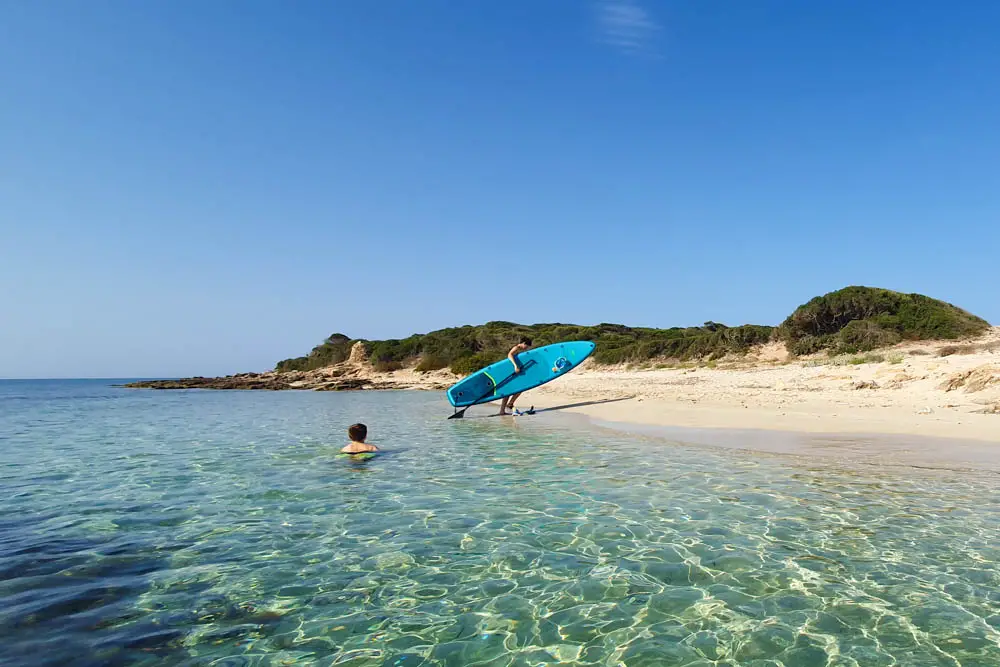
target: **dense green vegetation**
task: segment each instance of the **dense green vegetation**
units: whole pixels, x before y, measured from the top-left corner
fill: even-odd
[[[594,361],[607,364],[668,359],[681,361],[695,359],[711,361],[729,355],[746,354],[752,347],[775,340],[784,341],[794,355],[828,351],[834,354],[863,352],[894,344],[902,340],[953,339],[980,334],[989,326],[985,321],[947,303],[916,294],[906,294],[866,287],[850,287],[816,298],[801,306],[778,327],[751,325],[732,327],[710,321],[699,327],[662,329],[635,328],[614,324],[587,325],[551,324],[520,325],[508,322],[491,322],[483,325],[449,328],[395,340],[361,341],[375,369],[386,371],[412,365],[420,372],[448,368],[458,374],[468,374],[502,358],[523,335],[532,338],[535,346],[570,340],[591,340],[597,343]],[[311,370],[346,360],[356,340],[335,333],[305,356],[278,362],[276,371]]]
[[[885,347],[904,340],[950,340],[981,334],[990,326],[987,322],[951,304],[918,294],[905,294],[883,289],[853,286],[818,297],[801,306],[781,324],[777,331],[778,338],[786,342],[791,353],[801,355],[827,350],[833,353],[853,353]]]
[[[593,340],[598,344],[594,357],[598,363],[614,363],[665,358],[679,359],[712,358],[744,353],[753,346],[770,340],[774,328],[754,325],[732,327],[710,322],[701,327],[664,329],[634,328],[613,324],[590,326],[555,324],[520,325],[508,322],[491,322],[484,325],[449,328],[396,340],[363,341],[371,361],[379,369],[388,370],[406,364],[415,364],[417,369],[425,371],[448,368],[459,374],[467,374],[502,358],[521,336],[529,336],[536,346],[570,340]],[[337,334],[318,346],[307,356],[280,362],[276,370],[310,370],[346,359],[354,342]]]

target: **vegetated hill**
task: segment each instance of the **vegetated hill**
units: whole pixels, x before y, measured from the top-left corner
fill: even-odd
[[[951,304],[919,294],[905,294],[884,289],[852,286],[817,297],[796,309],[777,329],[776,336],[785,342],[793,355],[802,355],[827,350],[833,353],[851,353],[889,346],[905,340],[948,340],[980,335],[990,327],[989,323]]]
[[[532,337],[535,346],[570,340],[592,340],[598,344],[593,359],[599,363],[641,362],[656,359],[715,359],[731,354],[744,354],[756,346],[776,340],[784,341],[792,354],[801,355],[825,350],[834,353],[865,351],[907,340],[955,339],[981,334],[990,326],[986,321],[948,303],[917,294],[904,294],[877,288],[849,287],[815,298],[795,310],[779,327],[748,325],[730,327],[710,321],[699,327],[661,329],[629,327],[615,324],[588,326],[553,324],[520,325],[508,322],[491,322],[483,325],[448,328],[402,339],[375,341],[361,340],[375,369],[386,371],[408,366],[427,371],[448,368],[460,375],[471,373],[503,357],[522,335]],[[281,361],[275,366],[277,371],[312,370],[348,360],[353,345],[360,341],[335,333],[305,356]]]
[[[700,327],[662,329],[629,327],[615,324],[588,326],[561,324],[520,325],[508,322],[491,322],[483,325],[449,328],[396,340],[363,341],[370,360],[378,370],[393,370],[406,365],[415,365],[418,371],[448,368],[459,374],[471,373],[505,356],[510,348],[523,336],[531,337],[535,346],[570,340],[592,340],[598,344],[593,358],[599,363],[614,363],[664,358],[683,360],[695,358],[718,358],[728,354],[746,353],[753,346],[771,341],[774,327],[751,325],[731,327],[709,321]],[[309,370],[326,366],[346,360],[355,341],[341,334],[335,334],[312,350],[310,355],[278,362],[277,371]]]

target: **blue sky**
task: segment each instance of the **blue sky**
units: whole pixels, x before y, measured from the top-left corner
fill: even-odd
[[[665,2],[618,0],[356,2],[130,1],[0,3],[0,377],[167,376],[261,370],[306,351],[332,331],[376,339],[495,319],[668,326],[720,322],[774,324],[810,297],[854,283],[927,293],[1000,323],[997,252],[1000,247],[1000,85],[1000,2],[833,1]]]

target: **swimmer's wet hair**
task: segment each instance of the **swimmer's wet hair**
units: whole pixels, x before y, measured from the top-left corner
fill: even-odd
[[[526,336],[522,336],[520,339],[520,343],[531,346],[533,342],[531,338]]]
[[[364,442],[367,436],[367,429],[366,425],[359,423],[355,423],[348,428],[348,434],[350,439],[355,442]]]

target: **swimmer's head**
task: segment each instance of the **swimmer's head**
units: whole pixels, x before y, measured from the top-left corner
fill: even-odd
[[[355,423],[348,428],[348,434],[351,441],[356,442],[364,442],[367,436],[367,429],[366,425],[359,423]]]

